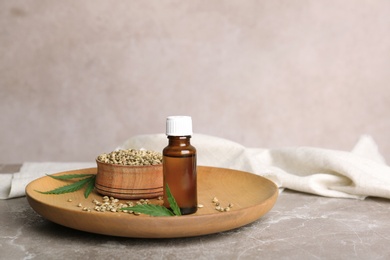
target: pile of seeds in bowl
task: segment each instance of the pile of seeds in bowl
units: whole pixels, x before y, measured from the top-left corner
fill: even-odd
[[[108,154],[104,153],[98,156],[97,159],[100,162],[121,165],[139,166],[146,165],[155,165],[162,164],[162,154],[158,152],[145,150],[126,149],[128,150],[120,150],[114,151]]]

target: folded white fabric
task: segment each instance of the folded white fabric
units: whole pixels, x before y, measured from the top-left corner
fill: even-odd
[[[266,177],[274,181],[281,189],[285,188],[329,197],[350,198],[363,199],[368,196],[390,198],[390,168],[385,163],[383,158],[378,151],[377,146],[371,137],[366,135],[362,136],[351,152],[347,152],[309,147],[284,148],[276,149],[266,149],[246,148],[239,144],[219,138],[203,135],[195,134],[191,141],[198,151],[198,165],[222,167],[246,171]],[[138,149],[143,148],[153,150],[162,150],[167,144],[166,136],[162,134],[148,135],[136,136],[129,139],[119,148],[133,148]]]
[[[31,162],[23,164],[19,172],[15,173],[0,173],[0,199],[6,199],[18,197],[25,195],[25,188],[27,184],[37,178],[45,176],[46,174],[50,174],[64,171],[81,169],[84,168],[96,167],[96,163],[60,163],[50,162],[36,163]]]
[[[191,142],[198,150],[198,165],[221,167],[246,171],[266,177],[275,182],[281,190],[285,188],[329,197],[350,198],[363,199],[369,196],[381,197],[390,199],[390,168],[385,163],[383,158],[378,151],[377,145],[370,136],[362,136],[351,152],[340,151],[310,147],[305,147],[270,149],[248,148],[234,142],[225,139],[199,134],[194,134]],[[46,174],[69,170],[74,170],[83,168],[96,167],[95,161],[90,163],[24,163],[19,173],[0,174],[0,199],[14,198],[24,195],[26,185],[31,181]],[[167,137],[163,134],[133,136],[117,148],[119,149],[142,149],[161,151],[167,144]]]

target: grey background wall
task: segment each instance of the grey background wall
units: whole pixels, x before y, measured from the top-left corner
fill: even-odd
[[[160,133],[164,131],[166,116],[177,114],[192,115],[195,132],[227,138],[247,146],[268,148],[303,145],[346,150],[350,150],[361,134],[373,135],[386,159],[390,159],[390,1],[349,0],[241,1],[101,1],[25,1],[0,1],[0,138],[1,162],[43,161],[91,161],[102,152],[108,152],[131,136],[141,134]]]

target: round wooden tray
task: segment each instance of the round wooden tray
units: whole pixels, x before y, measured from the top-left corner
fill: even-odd
[[[142,214],[137,216],[121,212],[98,212],[93,210],[95,205],[92,201],[96,199],[102,202],[102,196],[93,191],[88,198],[84,198],[84,190],[58,195],[50,195],[42,194],[36,191],[47,191],[64,185],[64,182],[48,177],[43,177],[31,182],[26,188],[26,194],[29,204],[38,214],[51,221],[61,225],[79,230],[95,233],[115,236],[145,238],[167,238],[196,236],[220,232],[237,228],[253,222],[268,212],[276,202],[278,195],[278,188],[273,182],[263,177],[242,171],[211,167],[198,166],[198,203],[205,206],[198,209],[197,213],[191,215],[168,217],[154,217]],[[224,212],[215,211],[215,205],[211,202],[214,197],[218,198],[222,206],[227,206],[230,202],[234,205],[230,211]],[[56,175],[69,174],[96,174],[96,168],[91,168],[60,173]],[[91,212],[84,211],[76,205],[80,203],[85,207],[93,208]],[[162,202],[157,200],[150,200],[154,203]],[[73,200],[68,203],[68,199]]]

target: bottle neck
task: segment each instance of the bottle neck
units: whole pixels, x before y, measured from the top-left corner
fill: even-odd
[[[168,136],[169,144],[170,145],[185,146],[190,144],[190,140],[191,136]]]

